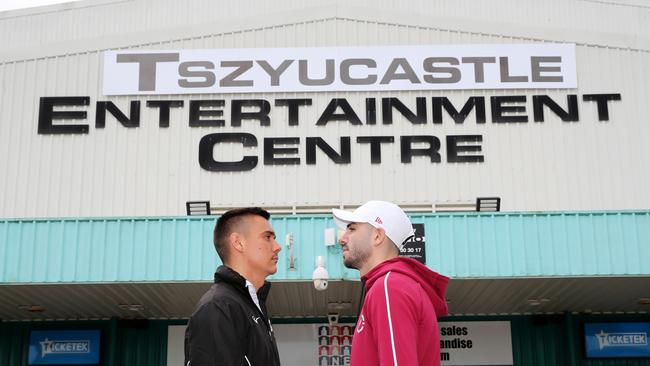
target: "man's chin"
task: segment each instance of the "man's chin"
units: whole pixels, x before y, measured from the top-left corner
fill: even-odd
[[[355,262],[351,261],[346,258],[345,260],[344,258],[344,266],[351,269],[358,269],[357,264]]]

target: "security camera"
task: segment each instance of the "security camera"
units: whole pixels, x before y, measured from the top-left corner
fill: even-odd
[[[318,256],[316,259],[316,267],[313,273],[312,277],[315,289],[319,291],[327,290],[329,277],[328,272],[325,267],[325,262],[324,257]]]
[[[326,279],[314,279],[313,281],[315,289],[319,291],[323,291],[327,289],[328,287],[328,280]]]
[[[339,314],[337,313],[329,313],[328,316],[328,321],[330,325],[338,324],[339,318]]]

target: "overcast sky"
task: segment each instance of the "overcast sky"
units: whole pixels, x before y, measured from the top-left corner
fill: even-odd
[[[0,0],[0,11],[11,10],[15,9],[28,8],[53,4],[77,1],[81,0]]]

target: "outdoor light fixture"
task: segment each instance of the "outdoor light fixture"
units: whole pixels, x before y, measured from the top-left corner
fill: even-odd
[[[500,212],[500,197],[478,197],[476,201],[476,211],[481,212]]]
[[[210,215],[211,210],[209,201],[186,201],[186,206],[187,216],[202,215]]]
[[[528,305],[533,306],[539,306],[550,301],[550,299],[544,298],[540,298],[538,299],[528,299],[527,301]]]
[[[118,307],[123,310],[137,312],[144,310],[144,306],[141,304],[119,304]]]
[[[37,305],[31,304],[33,305],[19,305],[18,307],[19,309],[34,313],[38,313],[43,312],[47,309],[43,306],[41,305]]]
[[[328,310],[336,311],[347,310],[351,308],[352,304],[352,302],[348,301],[341,301],[337,302],[328,302],[327,306]]]
[[[638,299],[638,304],[641,305],[650,305],[650,297],[643,297]]]

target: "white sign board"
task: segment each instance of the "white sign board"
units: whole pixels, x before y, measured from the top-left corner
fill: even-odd
[[[439,327],[441,335],[441,365],[469,366],[474,365],[513,365],[513,361],[510,322],[506,321],[481,321],[477,322],[439,322]],[[274,330],[282,365],[287,366],[301,366],[328,365],[332,364],[343,365],[349,364],[349,352],[348,348],[351,343],[347,338],[351,335],[354,324],[331,326],[324,324],[276,324]],[[168,366],[178,366],[182,364],[183,356],[183,346],[185,326],[170,326],[168,340]]]
[[[221,49],[176,50],[108,51],[104,54],[103,94],[107,95],[240,93],[344,91],[436,90],[501,89],[564,89],[577,87],[575,44],[479,44],[475,45],[436,45],[361,47]]]
[[[184,341],[186,325],[172,325],[168,327],[167,359],[167,366],[183,366],[184,362]]]
[[[479,365],[513,365],[512,344],[510,322],[506,321],[482,321],[478,322],[443,322],[439,323],[441,338],[441,365],[454,365],[458,366]]]

